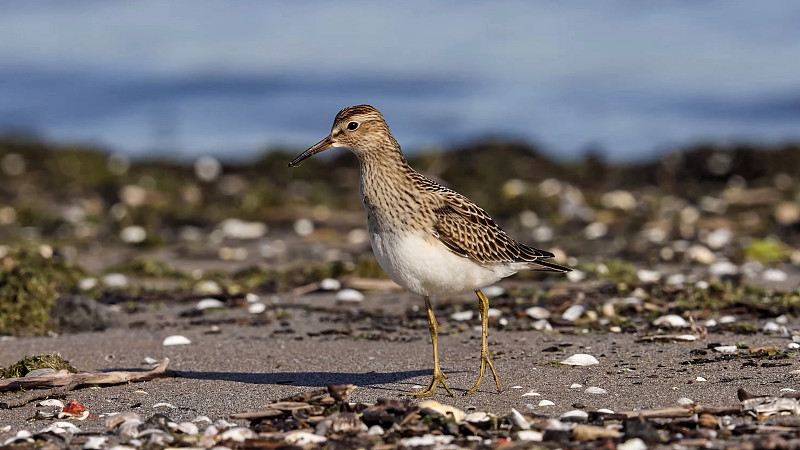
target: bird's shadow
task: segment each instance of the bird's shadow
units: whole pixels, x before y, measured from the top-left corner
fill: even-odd
[[[351,384],[361,387],[401,382],[416,377],[426,375],[432,375],[432,370],[417,370],[393,372],[374,372],[358,373],[336,372],[279,372],[261,373],[239,372],[193,371],[174,371],[175,376],[188,379],[229,381],[245,383],[302,386],[315,387],[324,386],[328,384]]]

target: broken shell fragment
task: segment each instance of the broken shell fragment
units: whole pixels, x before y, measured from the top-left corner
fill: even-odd
[[[599,364],[599,362],[594,356],[587,354],[574,354],[568,358],[560,362],[560,363],[564,365],[579,366],[586,366],[590,365]]]

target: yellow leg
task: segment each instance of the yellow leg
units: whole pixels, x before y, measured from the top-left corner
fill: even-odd
[[[429,297],[425,296],[425,300],[429,323],[429,328],[433,349],[433,357],[434,367],[432,380],[426,388],[414,393],[404,394],[419,397],[432,397],[439,383],[443,386],[449,395],[453,395],[446,383],[447,376],[440,369],[438,353],[438,326]]]
[[[469,395],[475,392],[483,381],[484,373],[487,365],[491,371],[499,393],[501,391],[501,387],[499,379],[490,357],[488,346],[488,319],[489,299],[479,290],[475,290],[479,300],[478,305],[481,317],[482,326],[481,339],[481,359],[479,376],[473,388],[463,394]]]

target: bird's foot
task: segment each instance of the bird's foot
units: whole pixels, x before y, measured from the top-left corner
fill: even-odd
[[[496,385],[498,393],[502,391],[500,383],[499,378],[487,351],[481,351],[481,360],[479,376],[474,386],[470,390],[465,392],[464,395],[470,395],[477,391],[483,380],[485,371],[487,366],[490,370],[494,378]]]
[[[435,370],[431,381],[428,386],[419,391],[412,393],[408,393],[402,394],[408,396],[413,396],[418,398],[422,398],[429,397],[433,396],[435,392],[438,385],[441,384],[450,396],[452,397],[453,395],[446,383],[447,376],[440,370]]]

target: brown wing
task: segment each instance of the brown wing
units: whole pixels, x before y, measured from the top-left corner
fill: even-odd
[[[518,242],[501,229],[487,213],[463,195],[439,185],[423,177],[425,188],[438,194],[442,201],[441,205],[433,211],[436,217],[433,229],[434,236],[454,253],[481,263],[526,262],[534,262],[542,266],[544,270],[569,271],[570,269],[539,259],[555,257],[552,253],[534,248]]]

